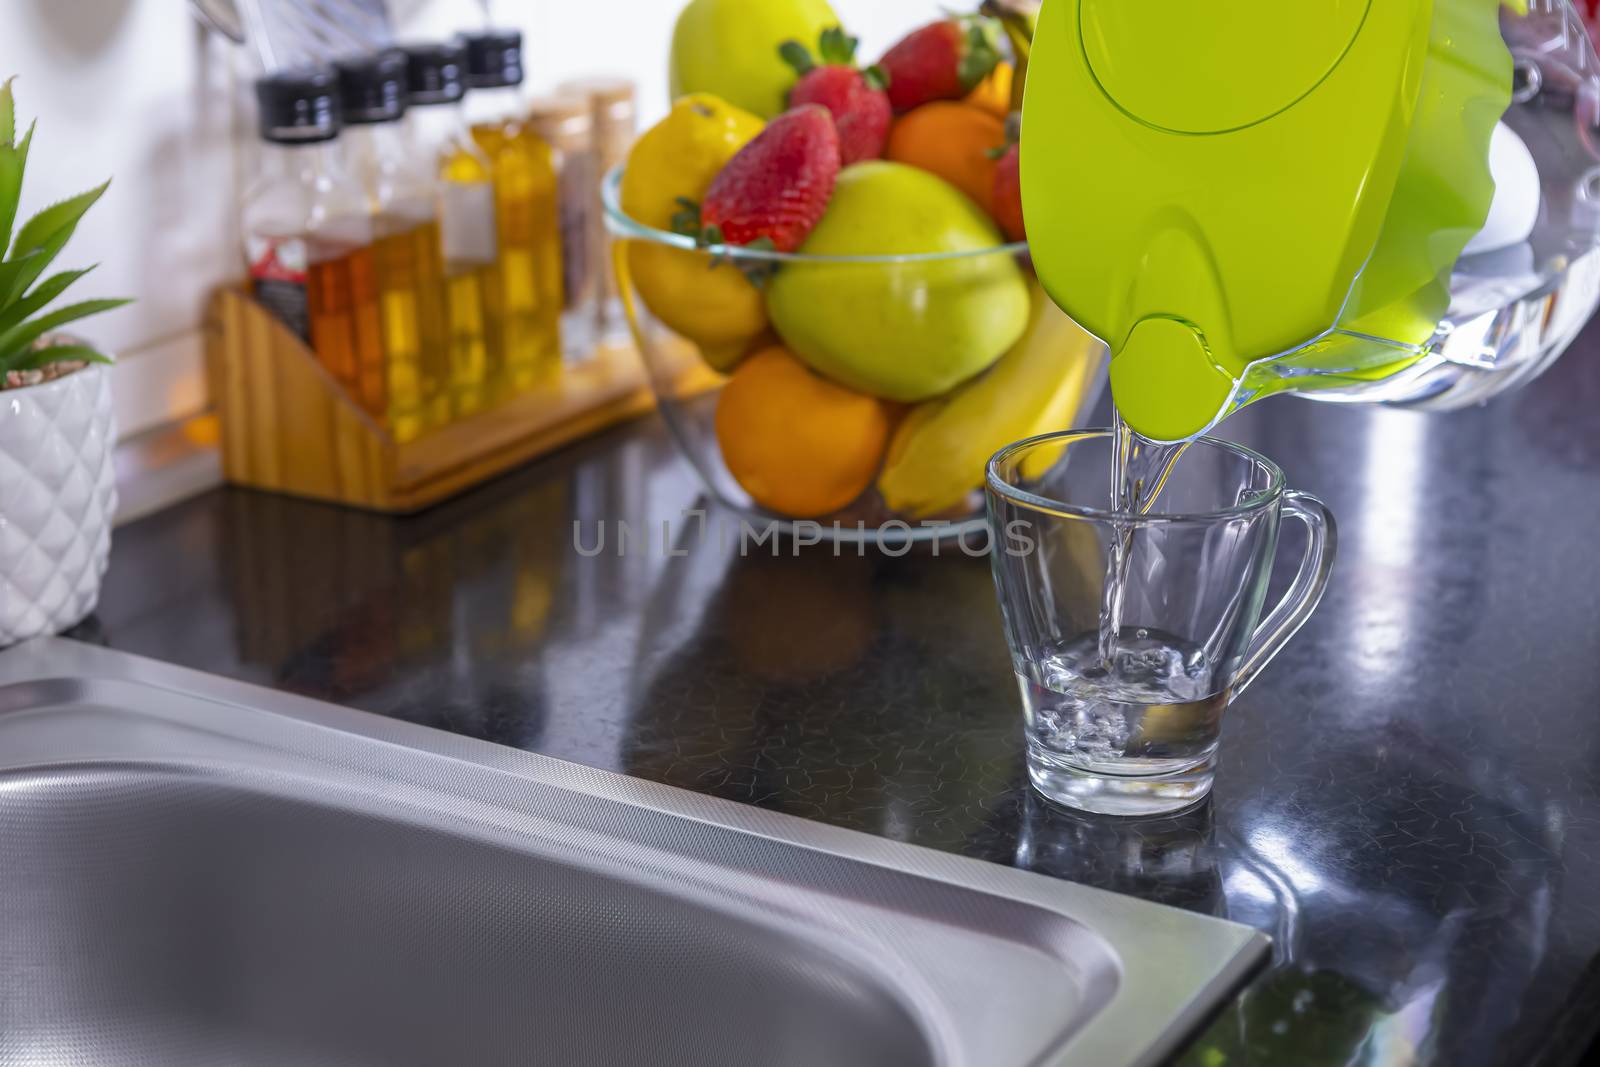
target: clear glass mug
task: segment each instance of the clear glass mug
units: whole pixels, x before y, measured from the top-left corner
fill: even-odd
[[[987,468],[986,488],[993,539],[994,575],[1025,711],[1030,779],[1043,796],[1071,808],[1115,815],[1153,815],[1181,810],[1205,799],[1212,787],[1223,712],[1310,617],[1326,588],[1336,550],[1336,527],[1328,508],[1312,496],[1287,490],[1280,467],[1240,445],[1205,437],[1190,445],[1160,488],[1149,511],[1135,515],[1111,511],[1112,432],[1075,431],[1028,439],[998,452]],[[1282,601],[1262,619],[1284,517],[1302,522],[1308,535],[1302,567]],[[1107,586],[1118,541],[1125,546],[1120,623],[1112,640],[1102,635]]]

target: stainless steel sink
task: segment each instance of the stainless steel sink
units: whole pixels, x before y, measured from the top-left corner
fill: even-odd
[[[1116,1065],[1158,1063],[1242,980],[1264,951],[1265,939],[1247,929],[990,864],[935,853],[68,642],[47,640],[0,654],[0,1065],[200,1064],[901,1065]]]

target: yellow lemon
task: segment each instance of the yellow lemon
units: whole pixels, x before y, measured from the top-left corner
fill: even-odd
[[[764,129],[764,121],[709,94],[694,94],[680,99],[664,119],[641,136],[630,153],[621,187],[621,207],[633,220],[656,229],[671,230],[674,215],[683,210],[679,198],[699,202],[718,173],[738,151]]]
[[[668,116],[641,137],[630,154],[621,189],[621,207],[633,220],[656,229],[671,230],[674,216],[685,209],[682,200],[699,203],[717,174],[735,154],[764,128],[762,120],[707,93],[680,98]],[[646,307],[669,328],[710,351],[738,349],[765,330],[768,322],[763,295],[731,264],[716,264],[709,254],[678,249],[644,240],[630,240],[623,264]]]
[[[731,263],[716,263],[710,255],[643,241],[630,241],[627,248],[626,265],[639,296],[652,313],[670,329],[709,352],[744,351],[744,345],[767,329],[768,319],[763,295]],[[707,361],[721,371],[716,358]]]

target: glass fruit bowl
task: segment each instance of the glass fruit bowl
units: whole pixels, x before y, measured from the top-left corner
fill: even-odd
[[[827,255],[699,245],[690,237],[644,226],[620,207],[621,167],[604,181],[603,200],[623,309],[671,435],[714,499],[758,530],[774,527],[834,540],[896,543],[947,536],[982,524],[982,477],[987,459],[1004,445],[1032,435],[1079,425],[1105,387],[1107,352],[1052,305],[1032,276],[1025,243],[966,242],[959,250],[885,255]],[[848,229],[862,241],[847,198],[838,194],[808,246],[827,243],[823,228]],[[841,173],[841,189],[855,179],[940,181],[883,173],[897,164],[865,163]],[[902,223],[913,232],[938,228],[908,208]],[[895,212],[873,212],[871,226]],[[919,243],[901,233],[896,244]]]

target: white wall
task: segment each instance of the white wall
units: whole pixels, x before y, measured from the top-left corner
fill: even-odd
[[[200,324],[207,293],[240,274],[237,231],[234,151],[235,105],[248,85],[247,68],[232,46],[199,30],[183,0],[0,0],[0,79],[15,73],[20,116],[39,118],[24,197],[25,214],[114,176],[112,188],[86,219],[60,261],[65,267],[101,263],[76,296],[136,296],[136,305],[84,324],[81,332],[121,357],[115,380],[120,421],[125,435],[205,408]],[[524,29],[533,89],[549,88],[564,78],[591,73],[624,73],[639,81],[642,112],[647,121],[665,111],[667,54],[672,26],[683,0],[488,0],[494,22]],[[938,0],[834,0],[836,9],[872,59],[904,29],[938,15]],[[484,24],[482,0],[391,0],[401,37],[420,38]]]
[[[73,296],[133,296],[138,304],[84,323],[80,332],[124,358],[115,375],[119,417],[126,433],[205,405],[198,328],[204,298],[214,284],[233,273],[237,246],[234,227],[229,58],[226,49],[206,39],[179,0],[5,0],[0,22],[0,78],[15,74],[19,120],[37,116],[40,124],[32,146],[24,191],[23,215],[113,177],[112,187],[85,219],[58,263],[65,266],[101,265],[71,291]]]

